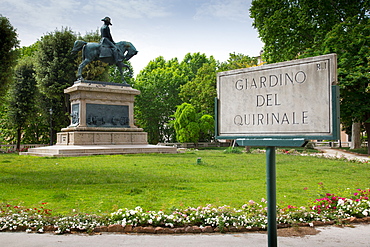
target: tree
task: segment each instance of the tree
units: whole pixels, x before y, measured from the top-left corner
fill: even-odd
[[[341,95],[341,122],[346,126],[350,126],[354,123],[359,122],[363,124],[367,134],[369,144],[370,142],[370,98],[367,89],[370,82],[370,18],[359,19],[355,17],[347,21],[335,25],[332,30],[327,35],[322,45],[321,51],[324,53],[337,53],[338,57],[338,77]],[[368,145],[368,154],[370,154],[370,145]]]
[[[148,139],[150,143],[156,143],[160,141],[167,141],[174,140],[174,127],[170,124],[173,115],[176,110],[176,105],[180,105],[183,101],[179,94],[181,86],[191,81],[196,77],[199,70],[203,65],[214,61],[212,56],[209,60],[205,54],[195,53],[193,54],[189,53],[184,56],[183,62],[179,63],[177,58],[166,61],[163,57],[159,57],[149,63],[138,75],[134,84],[134,88],[141,90],[141,95],[136,97],[135,108],[136,119],[138,125],[148,132]]]
[[[199,119],[200,135],[199,141],[209,142],[213,140],[214,140],[215,132],[215,124],[214,117],[210,115],[205,114]]]
[[[174,139],[174,130],[172,126],[168,124],[171,120],[177,105],[183,103],[178,94],[179,94],[180,86],[187,82],[187,78],[180,66],[176,58],[167,61],[161,56],[150,62],[137,76],[133,87],[141,91],[141,94],[136,97],[135,104],[135,110],[136,122],[138,126],[143,128],[148,134],[148,142],[155,144],[159,142],[170,141]]]
[[[17,51],[14,49],[18,46],[19,42],[16,31],[10,23],[7,18],[0,15],[0,65],[1,63],[0,70],[0,99],[4,96],[6,92],[8,87],[12,81],[13,77],[13,67],[15,66],[17,57]]]
[[[274,0],[253,0],[250,12],[254,21],[253,25],[258,29],[260,37],[265,44],[264,49],[264,59],[269,62],[276,62],[315,55],[320,55],[334,52],[338,53],[338,79],[341,92],[341,121],[346,129],[354,122],[358,121],[364,123],[368,137],[370,132],[369,97],[367,92],[369,83],[369,18],[370,0],[357,0],[349,1],[345,0],[329,1],[288,0],[284,1]]]
[[[187,103],[180,104],[182,105],[177,106],[177,109],[174,115],[175,120],[174,118],[173,124],[176,132],[176,138],[179,142],[183,143],[187,142],[198,143],[199,138],[200,130],[198,115],[195,109],[192,105]]]
[[[18,64],[15,70],[15,79],[13,84],[10,90],[10,96],[8,112],[9,116],[9,119],[16,130],[17,135],[16,142],[16,149],[20,151],[20,146],[22,138],[23,131],[28,121],[29,117],[35,108],[34,105],[35,99],[35,95],[37,90],[36,85],[36,80],[34,74],[35,71],[33,61],[30,59],[22,59]]]
[[[20,48],[16,49],[18,50],[19,57],[17,58],[22,59],[26,59],[34,57],[35,54],[38,49],[40,41],[37,41],[37,42],[29,46],[24,46]]]
[[[44,114],[50,114],[51,129],[52,129],[50,136],[52,144],[54,140],[55,133],[69,124],[69,112],[70,104],[67,95],[64,94],[64,89],[72,85],[75,80],[76,71],[77,69],[75,61],[76,57],[71,55],[71,50],[76,39],[76,37],[70,29],[64,28],[61,31],[57,30],[53,33],[49,33],[41,38],[38,49],[35,55],[36,57],[35,63],[36,75],[39,90],[45,97],[47,101],[46,105],[44,107]]]
[[[202,115],[196,111],[195,107],[188,103],[184,103],[176,107],[177,109],[174,115],[174,120],[170,123],[174,126],[176,133],[176,139],[182,143],[187,142],[191,142],[196,144],[200,141],[208,142],[214,139],[214,120],[213,116],[205,114],[206,115]]]
[[[253,25],[258,31],[262,41],[264,42],[264,60],[270,63],[290,60],[295,59],[308,48],[315,49],[320,46],[327,33],[332,29],[335,24],[340,23],[355,16],[361,19],[369,13],[370,2],[367,0],[339,0],[335,1],[319,0],[315,1],[307,0],[254,0],[250,9],[250,16],[254,19]]]
[[[195,108],[196,112],[204,114],[214,115],[214,100],[217,95],[216,86],[216,62],[213,58],[210,63],[203,63],[202,67],[199,68],[196,75],[193,80],[188,82],[180,87],[180,96],[183,101],[189,103]]]
[[[255,57],[249,57],[248,55],[240,54],[242,53],[235,54],[235,52],[229,54],[229,57],[227,61],[223,62],[219,65],[218,72],[232,70],[238,69],[251,67],[259,65],[258,64],[258,59]]]
[[[38,48],[38,42],[30,46],[18,48],[19,57],[15,72],[13,81],[10,86],[10,89],[4,97],[4,101],[5,103],[0,111],[0,120],[1,138],[0,142],[2,142],[10,144],[17,143],[17,130],[16,123],[17,119],[16,114],[22,113],[24,112],[16,112],[16,108],[24,108],[26,103],[33,99],[31,113],[27,114],[25,123],[22,127],[21,142],[25,144],[43,143],[47,143],[49,138],[48,132],[49,126],[49,112],[46,116],[43,113],[43,109],[46,104],[44,96],[40,94],[38,89],[36,86],[30,89],[30,93],[23,97],[19,97],[17,92],[22,88],[22,92],[27,86],[22,82],[34,79],[34,75],[34,55]],[[22,105],[17,105],[16,102],[22,102]]]
[[[219,64],[217,62],[212,56],[208,59],[208,62],[204,62],[207,60],[197,58],[196,61],[203,61],[202,65],[196,72],[196,74],[193,79],[188,81],[185,85],[181,86],[180,96],[183,101],[189,103],[194,106],[197,112],[203,114],[214,115],[214,98],[217,96],[216,83],[217,80],[216,75],[217,72],[230,70],[250,67],[253,66],[257,66],[257,58],[254,58],[241,54],[230,53],[228,60]]]
[[[141,95],[136,97],[135,110],[136,119],[138,125],[148,132],[148,138],[150,143],[156,143],[160,141],[167,141],[174,140],[174,127],[170,124],[173,119],[171,116],[176,112],[176,105],[180,105],[185,102],[192,105],[199,116],[205,114],[213,118],[214,112],[214,99],[216,96],[216,75],[218,62],[211,56],[208,58],[205,54],[195,53],[187,53],[180,64],[176,58],[166,61],[163,57],[159,57],[149,63],[138,75],[134,84],[134,88],[141,90]],[[240,54],[236,55],[231,55],[230,61],[240,61],[240,66],[248,66],[245,64],[254,64],[254,59]],[[205,130],[201,137],[203,139],[212,139],[208,130]],[[224,68],[227,68],[225,62]]]
[[[197,53],[192,53],[194,54],[188,53],[186,54],[180,65],[183,71],[188,77],[188,81],[192,81],[196,76],[198,72],[199,69],[206,63],[210,63],[215,60],[212,56],[209,58],[204,54],[200,54],[199,52]]]
[[[361,122],[353,122],[351,128],[351,140],[350,149],[357,149],[361,148]]]

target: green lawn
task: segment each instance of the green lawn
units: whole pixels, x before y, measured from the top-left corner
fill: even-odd
[[[0,202],[31,207],[38,207],[44,202],[48,202],[47,207],[53,210],[53,214],[71,214],[75,212],[104,214],[121,208],[134,208],[139,205],[145,210],[166,210],[174,207],[201,206],[208,204],[218,206],[227,205],[239,207],[251,200],[259,202],[262,198],[266,198],[266,159],[265,154],[227,154],[220,150],[203,150],[177,154],[148,154],[54,158],[23,156],[15,154],[0,154]],[[277,203],[283,205],[304,206],[324,193],[343,193],[354,192],[356,188],[364,189],[370,187],[370,165],[319,158],[278,154],[276,159],[277,171]],[[202,163],[197,165],[197,157],[201,157]]]

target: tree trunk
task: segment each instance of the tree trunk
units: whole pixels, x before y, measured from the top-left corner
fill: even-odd
[[[360,139],[361,131],[361,123],[357,122],[353,123],[352,124],[352,135],[350,149],[357,149],[361,148],[361,137]]]
[[[16,150],[19,151],[20,151],[21,137],[22,131],[21,133],[21,129],[19,126],[17,129],[17,137]]]
[[[370,155],[370,123],[366,122],[365,123],[365,129],[367,137],[367,145],[368,155]]]

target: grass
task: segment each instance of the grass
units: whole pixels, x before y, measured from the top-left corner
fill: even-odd
[[[217,206],[228,205],[238,208],[250,200],[259,201],[266,196],[266,158],[264,154],[245,154],[225,153],[221,150],[202,150],[178,154],[146,154],[55,158],[24,156],[13,154],[0,154],[0,202],[29,207],[37,207],[46,202],[54,214],[92,213],[101,214],[110,213],[120,208],[134,208],[139,205],[145,210],[164,210],[176,207],[199,206],[210,204]],[[369,164],[364,164],[319,158],[277,154],[276,164],[277,176],[277,204],[303,206],[326,193],[336,193],[346,191],[348,187],[352,193],[356,188],[364,189],[370,187],[370,171]],[[197,164],[199,156],[202,162]]]

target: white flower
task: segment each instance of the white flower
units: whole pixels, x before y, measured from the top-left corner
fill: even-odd
[[[165,226],[168,226],[172,228],[175,226],[171,223],[166,223]]]
[[[345,203],[343,199],[340,198],[337,203],[339,205],[344,205],[344,203]]]

